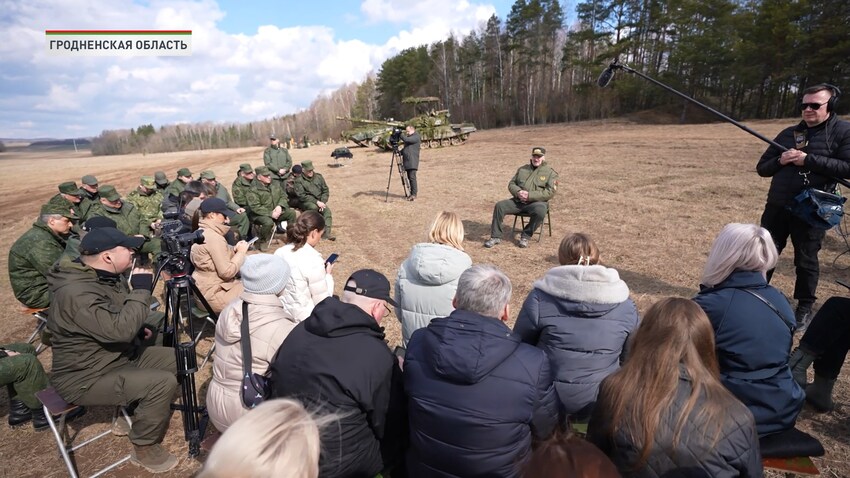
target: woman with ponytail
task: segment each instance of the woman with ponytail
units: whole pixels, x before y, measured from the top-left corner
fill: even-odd
[[[281,297],[284,307],[291,318],[300,322],[309,316],[316,304],[333,294],[334,286],[332,275],[333,264],[326,264],[320,253],[314,248],[320,241],[325,228],[324,218],[317,211],[305,211],[287,228],[286,244],[276,251],[275,255],[281,257],[289,264],[291,271],[290,278]]]
[[[535,285],[523,304],[513,330],[526,343],[537,346],[546,352],[552,367],[556,388],[564,413],[576,421],[586,419],[595,403],[599,384],[605,377],[619,369],[627,339],[637,326],[639,318],[635,304],[629,297],[629,289],[616,270],[599,264],[600,258],[599,249],[587,234],[577,233],[564,236],[558,251],[560,266],[550,269]]]

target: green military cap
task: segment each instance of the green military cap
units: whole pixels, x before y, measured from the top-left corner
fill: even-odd
[[[57,203],[48,203],[43,205],[40,212],[41,215],[61,215],[69,219],[78,219],[78,218],[72,209]]]
[[[110,201],[116,201],[121,199],[120,195],[117,191],[114,186],[110,185],[105,185],[101,187],[100,186],[99,191],[100,197],[104,198]]]
[[[266,176],[270,176],[271,172],[269,168],[265,166],[260,166],[255,169],[255,171],[257,175]]]
[[[532,156],[544,156],[546,152],[545,148],[541,147],[534,147],[532,150]]]
[[[248,173],[255,172],[249,163],[241,163],[239,167],[239,171],[241,172]]]
[[[301,163],[301,165],[304,171],[312,171],[315,169],[311,160],[306,160]]]
[[[79,197],[83,195],[82,191],[77,187],[76,182],[71,181],[61,183],[58,187],[60,193],[67,194]]]
[[[187,168],[182,168],[177,171],[177,175],[187,177],[192,175],[191,171]]]
[[[213,170],[205,170],[200,173],[200,178],[203,179],[212,180],[216,179],[216,176]]]
[[[140,185],[146,188],[151,189],[155,188],[156,186],[155,178],[152,176],[142,176],[140,179]]]
[[[84,175],[81,180],[83,184],[91,186],[95,186],[99,183],[96,177],[92,175]]]
[[[156,184],[161,185],[159,186],[164,186],[168,185],[170,181],[168,179],[166,175],[163,171],[157,171],[154,176]]]

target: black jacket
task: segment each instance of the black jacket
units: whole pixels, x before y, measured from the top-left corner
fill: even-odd
[[[407,458],[410,477],[519,477],[519,469],[530,453],[532,438],[544,439],[551,433],[558,421],[558,406],[548,359],[543,351],[521,341],[505,324],[496,319],[456,309],[449,317],[434,319],[427,328],[417,330],[410,339],[405,358],[404,377],[409,409],[411,447]]]
[[[383,330],[372,317],[356,306],[343,303],[333,296],[320,301],[309,317],[295,327],[280,347],[270,367],[273,397],[291,397],[301,400],[307,408],[339,414],[339,421],[330,425],[323,432],[320,477],[373,477],[394,462],[402,453],[406,435],[406,418],[401,375],[395,358],[384,341]]]
[[[802,121],[797,125],[785,129],[775,138],[775,142],[788,148],[795,148],[795,131],[804,134],[808,144],[800,149],[807,153],[803,167],[788,165],[783,166],[778,163],[782,150],[770,145],[757,163],[757,173],[763,177],[772,177],[766,203],[781,206],[789,205],[797,194],[809,187],[831,192],[835,183],[830,177],[850,178],[850,122],[839,120],[833,112],[828,119],[819,125],[810,128]],[[806,177],[810,184],[803,184]],[[811,172],[808,176],[799,173]]]
[[[421,141],[420,136],[418,132],[414,132],[413,134],[408,136],[404,135],[401,138],[404,144],[404,147],[401,152],[403,160],[403,166],[405,170],[418,169]]]

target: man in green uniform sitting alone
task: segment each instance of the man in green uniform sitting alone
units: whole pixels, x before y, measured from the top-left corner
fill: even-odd
[[[270,135],[271,144],[264,152],[263,160],[265,166],[269,168],[274,185],[282,190],[285,187],[283,183],[289,175],[292,164],[292,159],[287,149],[282,147],[275,135]]]
[[[266,251],[275,227],[280,230],[284,230],[283,222],[290,223],[296,219],[295,211],[289,206],[282,189],[272,184],[271,172],[266,166],[256,168],[257,184],[246,194],[252,223],[259,225],[258,238],[258,250]]]
[[[200,177],[202,184],[215,189],[216,192],[215,197],[223,200],[227,206],[229,210],[234,211],[236,214],[230,217],[229,223],[232,230],[235,230],[239,235],[239,239],[243,239],[247,237],[249,232],[250,224],[245,208],[236,203],[231,197],[225,186],[217,181],[214,171],[210,170],[205,170],[201,172]]]
[[[294,182],[295,192],[304,211],[315,210],[323,215],[325,222],[325,227],[323,238],[333,241],[337,238],[332,234],[332,216],[331,211],[327,204],[329,197],[329,189],[322,175],[314,171],[314,167],[312,161],[308,160],[301,163],[302,169],[302,175]]]
[[[544,220],[548,210],[548,202],[555,194],[558,183],[558,173],[545,162],[545,147],[533,147],[530,162],[519,168],[507,186],[513,198],[497,202],[494,209],[491,227],[491,238],[484,243],[485,248],[491,248],[500,243],[503,232],[503,219],[506,214],[529,214],[530,218],[521,235],[518,246],[522,248],[526,248],[531,237]]]

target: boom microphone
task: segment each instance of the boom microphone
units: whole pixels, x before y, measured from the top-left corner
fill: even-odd
[[[604,88],[610,83],[613,78],[614,74],[614,69],[617,62],[615,61],[610,64],[600,75],[597,81],[598,86]]]

